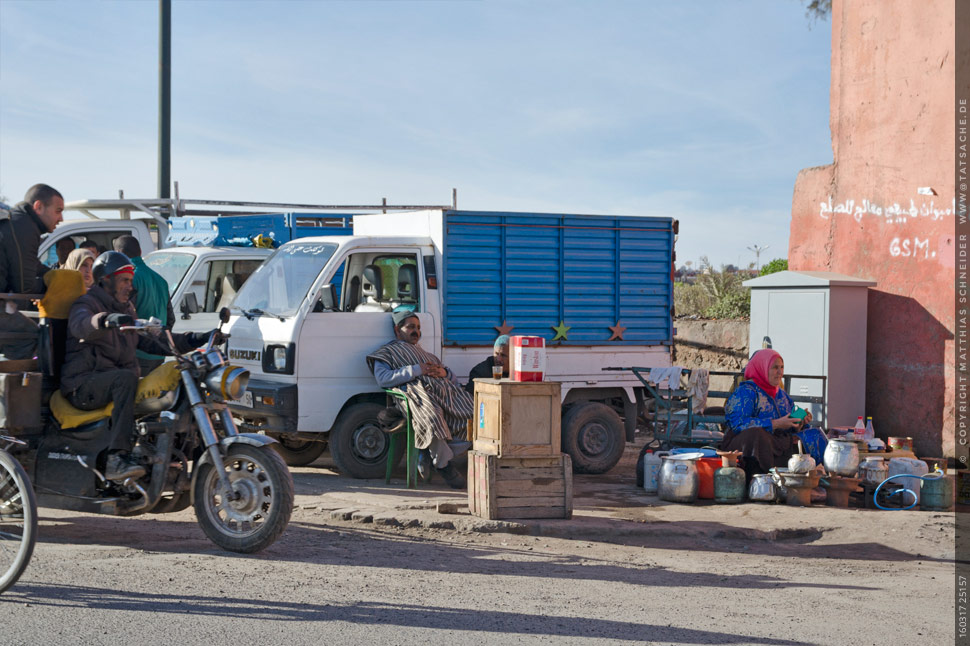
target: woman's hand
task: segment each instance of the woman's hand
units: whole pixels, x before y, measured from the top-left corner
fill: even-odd
[[[801,420],[796,419],[789,416],[783,416],[785,417],[777,418],[772,420],[772,430],[790,430],[796,428],[800,425]]]

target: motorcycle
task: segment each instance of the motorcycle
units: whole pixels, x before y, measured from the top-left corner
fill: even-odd
[[[156,321],[137,320],[135,325],[118,328],[127,332],[157,334],[166,340],[175,357],[142,380],[136,400],[131,458],[145,467],[145,475],[120,482],[107,480],[98,466],[108,448],[111,405],[96,411],[75,410],[56,390],[51,397],[46,422],[38,429],[18,429],[19,443],[9,448],[32,480],[38,506],[119,516],[179,512],[192,505],[199,523],[207,537],[224,550],[245,553],[257,552],[272,544],[286,528],[293,508],[294,492],[293,479],[280,455],[270,446],[275,440],[263,435],[238,432],[226,402],[242,398],[248,383],[249,371],[230,365],[215,343],[217,331],[213,331],[206,345],[185,354],[178,353],[172,335]],[[223,324],[229,320],[226,308],[219,314]]]

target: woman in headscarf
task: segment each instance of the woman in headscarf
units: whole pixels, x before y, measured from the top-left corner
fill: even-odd
[[[70,252],[64,264],[64,269],[70,269],[81,273],[85,289],[90,289],[94,283],[92,268],[96,256],[87,248],[77,248]]]
[[[724,406],[728,430],[721,444],[722,450],[741,451],[746,474],[764,473],[773,467],[785,467],[792,454],[797,451],[797,439],[802,439],[805,448],[820,465],[827,440],[818,428],[803,428],[804,423],[811,422],[811,414],[807,413],[804,421],[790,415],[796,407],[790,396],[783,390],[784,362],[780,354],[772,349],[761,349],[753,355],[744,372],[745,380],[734,391]]]

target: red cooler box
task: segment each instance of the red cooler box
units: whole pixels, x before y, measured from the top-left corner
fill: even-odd
[[[512,361],[511,380],[522,382],[543,381],[545,370],[545,339],[537,336],[511,336],[511,357]]]

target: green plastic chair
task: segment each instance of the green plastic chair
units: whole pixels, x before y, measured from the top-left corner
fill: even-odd
[[[416,489],[418,478],[417,464],[418,458],[418,450],[415,445],[414,431],[411,422],[411,416],[410,405],[404,392],[396,388],[384,389],[388,396],[402,401],[405,412],[405,440],[406,460],[407,488]],[[385,484],[389,484],[395,462],[397,443],[396,438],[402,431],[397,431],[390,436],[385,477]],[[431,473],[425,481],[430,483]]]

